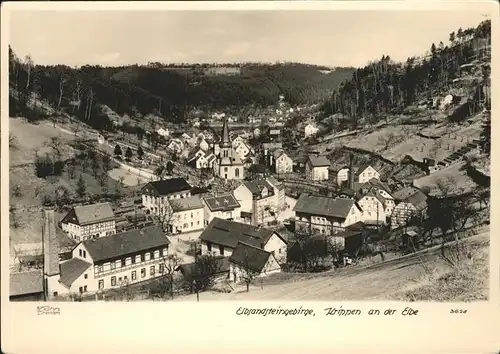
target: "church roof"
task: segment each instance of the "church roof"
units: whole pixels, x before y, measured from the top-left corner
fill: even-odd
[[[226,144],[230,144],[231,140],[230,139],[229,130],[227,120],[227,118],[224,118],[223,124],[222,135],[222,145]]]

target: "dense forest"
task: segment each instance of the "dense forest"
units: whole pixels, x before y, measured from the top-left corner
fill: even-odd
[[[353,72],[352,77],[342,83],[338,89],[333,91],[332,96],[325,101],[322,107],[323,116],[339,113],[351,117],[355,124],[359,117],[370,117],[375,120],[387,113],[399,113],[403,108],[416,104],[434,95],[441,95],[454,87],[467,87],[469,91],[466,95],[470,102],[469,108],[473,111],[479,109],[475,103],[482,99],[483,85],[489,85],[490,65],[483,65],[481,77],[477,77],[464,85],[457,78],[463,64],[467,64],[484,57],[491,44],[491,23],[489,19],[481,23],[475,28],[459,29],[449,35],[449,45],[444,45],[442,41],[437,45],[433,43],[430,47],[430,54],[422,58],[411,57],[407,59],[406,63],[396,63],[387,55],[383,55],[379,61],[373,62]]]
[[[250,105],[264,107],[276,103],[282,93],[291,104],[301,104],[323,101],[344,80],[351,76],[354,68],[343,68],[331,69],[319,66],[293,63],[260,64],[252,63],[241,64],[241,74],[234,76],[212,76],[200,74],[199,70],[186,71],[185,73],[166,69],[178,67],[182,68],[184,64],[174,65],[162,65],[154,62],[144,66],[134,65],[123,67],[84,66],[79,68],[73,68],[63,65],[50,66],[36,65],[30,57],[18,58],[13,49],[9,47],[10,116],[21,115],[33,120],[43,118],[41,110],[35,110],[27,103],[34,95],[55,109],[72,115],[98,129],[111,129],[112,125],[109,119],[101,110],[101,105],[106,105],[120,115],[126,114],[132,116],[154,114],[174,123],[185,122],[187,112],[195,108],[222,109],[230,107]],[[192,68],[203,68],[209,64],[200,64]],[[325,74],[319,70],[332,70]]]

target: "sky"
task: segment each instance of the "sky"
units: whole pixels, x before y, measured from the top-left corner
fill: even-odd
[[[61,64],[76,66],[91,64],[114,66],[158,61],[163,63],[262,62],[289,61],[332,66],[362,66],[384,54],[388,55],[394,60],[406,60],[409,56],[420,55],[429,49],[432,43],[448,42],[449,33],[460,28],[474,27],[486,18],[483,12],[470,9],[466,11],[320,11],[192,11],[47,11],[43,13],[32,11],[15,11],[10,14],[10,45],[20,58],[29,53],[36,64]]]

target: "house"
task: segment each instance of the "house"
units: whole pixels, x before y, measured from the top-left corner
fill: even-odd
[[[275,139],[279,137],[280,137],[281,133],[282,132],[278,129],[270,129],[269,131],[269,135],[271,139]]]
[[[215,217],[227,220],[234,220],[238,221],[240,218],[240,203],[237,201],[232,193],[227,193],[215,196],[212,195],[203,197],[202,199],[204,204],[204,224],[208,225]]]
[[[167,203],[167,199],[178,199],[190,197],[192,186],[183,178],[172,178],[150,182],[143,187],[141,191],[142,195],[142,204],[150,213],[157,214]]]
[[[182,140],[186,143],[190,141],[192,138],[189,134],[185,133],[182,133],[181,138],[180,136],[181,140]]]
[[[295,262],[300,263],[304,261],[303,256],[306,255],[311,259],[312,257],[327,258],[331,255],[331,251],[333,247],[338,251],[343,251],[345,239],[338,234],[325,236],[323,235],[313,235],[303,242],[296,241],[292,246],[288,248],[287,257],[288,262]],[[331,261],[335,261],[335,259],[330,259],[330,265]]]
[[[238,135],[232,140],[232,144],[233,148],[235,148],[239,146],[241,144],[246,142],[242,135]]]
[[[224,118],[222,133],[222,139],[219,148],[220,152],[214,166],[214,173],[221,178],[225,179],[234,180],[242,180],[245,176],[244,165],[238,153],[236,153],[232,147],[227,120],[228,119]]]
[[[184,149],[184,144],[180,139],[176,138],[173,138],[169,143],[167,147],[167,149],[173,152],[179,153],[183,151]]]
[[[309,155],[308,159],[306,163],[305,170],[306,178],[315,181],[319,181],[328,180],[329,176],[329,172],[330,162],[325,156],[319,156]]]
[[[97,134],[97,140],[98,144],[104,144],[106,141],[105,137],[103,135],[99,134]]]
[[[261,178],[265,178],[271,174],[271,173],[267,166],[262,164],[253,164],[248,167],[248,178],[250,179]]]
[[[262,154],[261,156],[267,166],[273,166],[274,162],[274,152],[278,150],[282,150],[283,148],[282,143],[280,142],[270,142],[266,143],[262,143]]]
[[[380,179],[380,173],[371,166],[369,165],[364,165],[360,167],[356,171],[355,175],[359,183],[364,183],[368,181],[373,178],[378,179]]]
[[[255,127],[253,130],[253,134],[255,137],[259,137],[261,133],[261,131],[259,127]],[[260,121],[256,122],[260,124]],[[252,123],[251,121],[250,123]]]
[[[70,238],[77,241],[106,236],[108,236],[116,233],[116,219],[112,208],[109,203],[100,203],[74,207],[61,221],[61,227],[63,231],[67,233]]]
[[[37,269],[35,270],[20,272],[10,273],[9,300],[12,301],[44,301],[43,275],[43,271]]]
[[[406,226],[413,217],[418,217],[422,213],[424,213],[427,207],[427,196],[421,191],[413,187],[408,187],[394,193],[394,197],[396,205],[391,215],[391,230],[399,227]]]
[[[296,232],[308,232],[317,233],[323,235],[331,235],[343,230],[348,226],[362,220],[362,210],[358,203],[353,199],[341,198],[334,198],[310,195],[303,193],[299,197],[293,210],[295,213],[295,228]]]
[[[59,276],[49,282],[48,293],[53,296],[77,293],[97,292],[143,281],[157,277],[164,273],[164,259],[167,255],[170,242],[158,226],[152,226],[142,229],[136,229],[106,237],[82,241],[74,248],[71,259],[59,264]]]
[[[234,190],[233,194],[241,206],[241,214],[243,219],[250,219],[250,223],[253,225],[258,225],[268,223],[276,219],[276,197],[273,186],[268,183],[265,179],[260,178],[250,181],[246,181]]]
[[[215,263],[215,273],[214,275],[215,281],[219,280],[223,280],[229,278],[229,271],[230,267],[229,262],[229,257],[219,256],[215,258],[216,265]],[[180,272],[182,276],[185,281],[192,281],[193,277],[196,270],[196,263],[187,263],[179,265],[179,266],[174,270]]]
[[[320,130],[312,124],[307,124],[304,129],[304,134],[306,138],[313,136]]]
[[[364,183],[354,183],[354,193],[357,200],[363,211],[363,222],[367,224],[375,222],[378,224],[382,223],[383,224],[388,223],[395,206],[395,202],[393,196],[389,193],[391,189],[375,178],[372,179]]]
[[[276,198],[275,205],[276,212],[278,213],[285,209],[286,209],[285,189],[285,185],[274,178],[275,177],[269,176],[271,177],[266,178],[266,180],[273,188],[274,194]]]
[[[197,195],[179,199],[169,199],[166,205],[163,206],[161,210],[165,212],[160,215],[164,218],[163,222],[165,222],[168,230],[168,232],[176,233],[184,233],[199,230],[204,226],[204,219],[203,204],[199,195]]]
[[[238,155],[242,161],[243,160],[246,159],[248,155],[252,152],[252,149],[244,142],[242,142],[235,147],[234,150]]]
[[[214,154],[205,152],[204,151],[200,149],[188,162],[188,164],[192,166],[192,165],[194,161],[194,167],[197,169],[213,169],[216,158]]]
[[[210,253],[223,256],[231,256],[240,241],[247,244],[264,250],[274,254],[280,264],[286,263],[286,255],[287,243],[280,234],[272,230],[243,223],[215,218],[214,218],[205,229],[200,236],[202,250],[202,254],[208,254]]]
[[[229,275],[231,280],[235,282],[239,282],[246,279],[252,280],[254,278],[266,276],[270,274],[280,272],[281,268],[273,253],[252,245],[239,241],[236,246],[232,254],[229,258]]]
[[[203,139],[198,140],[198,147],[204,151],[207,151],[210,147],[208,142],[203,138]]]
[[[349,167],[343,167],[337,171],[336,178],[337,182],[337,186],[342,187],[345,182],[348,182],[349,178]]]
[[[279,174],[283,174],[290,173],[293,171],[293,161],[283,150],[279,149],[275,151],[274,150],[273,157],[274,162],[273,164],[275,173]]]
[[[166,128],[159,128],[156,132],[159,136],[166,137],[168,137],[170,134],[169,130]]]

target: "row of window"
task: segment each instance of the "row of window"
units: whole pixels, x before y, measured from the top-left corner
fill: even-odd
[[[156,197],[152,196],[144,195],[145,201],[147,203],[152,203],[154,204],[157,200],[161,202],[159,203],[167,203],[165,202],[169,199],[181,199],[190,197],[190,193],[181,193],[183,194],[178,194],[160,197]]]
[[[122,277],[112,276],[110,279],[110,285],[113,287],[118,285],[119,286],[128,283],[128,276],[126,275]],[[156,267],[157,266],[150,266],[149,273],[151,277],[155,276],[156,272]],[[100,290],[104,289],[105,283],[104,279],[98,280],[98,287]],[[131,271],[131,280],[132,282],[137,280],[137,271]],[[163,274],[165,270],[164,268],[164,264],[158,264],[158,273]],[[141,279],[146,278],[146,268],[142,268],[140,271],[140,275]]]
[[[151,260],[151,256],[154,259],[160,259],[160,251],[156,249],[153,253],[149,252],[143,254],[137,255],[134,257],[130,257],[101,265],[95,265],[94,269],[96,274],[98,274],[105,271],[119,269],[131,265]],[[161,256],[166,257],[169,249],[165,248],[161,252]]]

